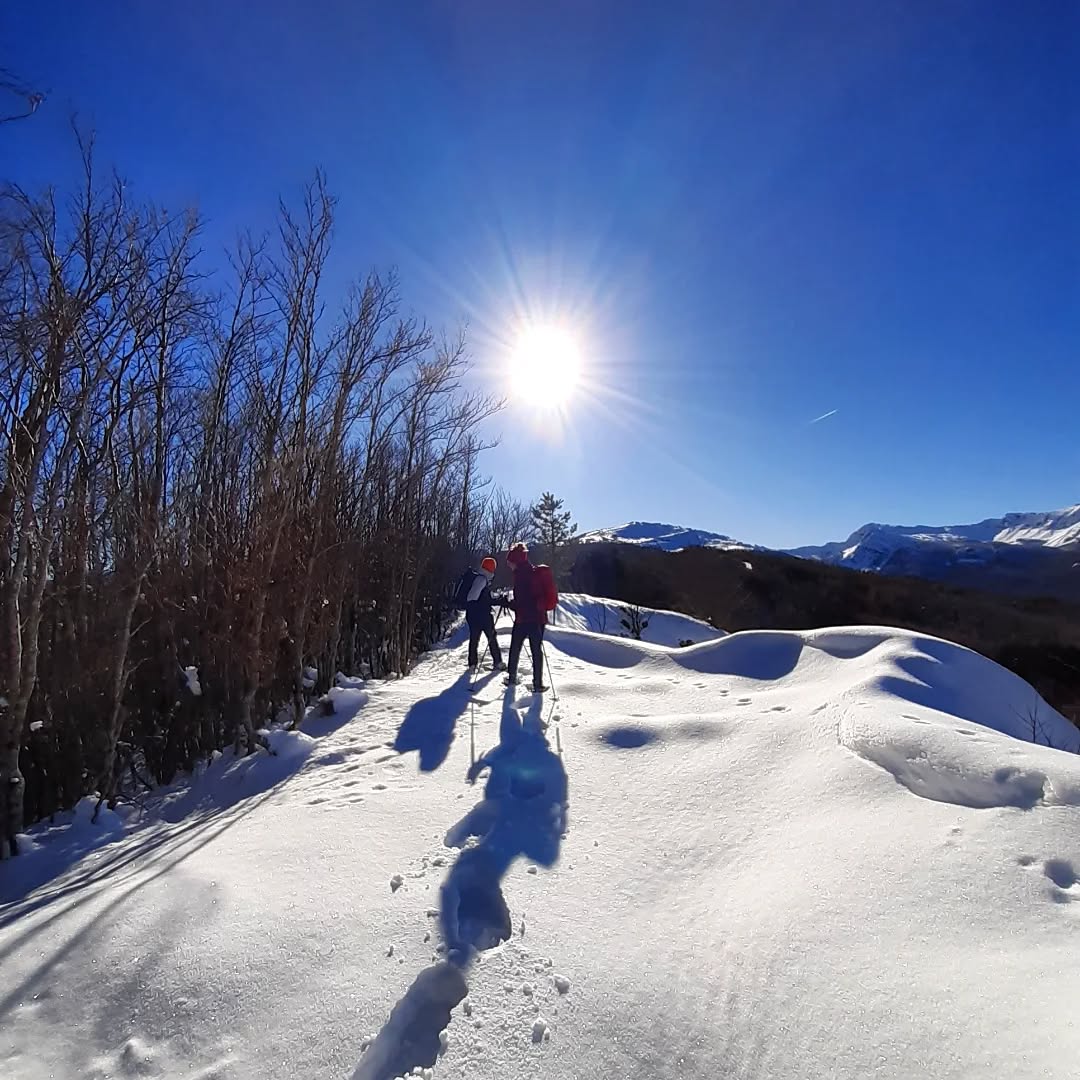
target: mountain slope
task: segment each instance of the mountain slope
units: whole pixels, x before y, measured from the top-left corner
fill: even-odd
[[[433,652],[409,678],[338,693],[342,716],[313,718],[292,756],[216,762],[185,798],[202,812],[177,823],[144,823],[0,911],[0,955],[5,960],[0,1071],[5,1077],[167,1077],[182,1080],[385,1080],[409,1070],[436,1077],[567,1080],[717,1076],[905,1080],[916,1075],[943,1078],[1043,1078],[1071,1077],[1080,1046],[1071,1006],[1080,919],[1080,757],[1024,741],[1030,734],[1075,746],[1078,733],[1009,671],[941,640],[880,627],[807,632],[746,632],[680,650],[555,627],[547,649],[560,700],[503,693],[501,681],[486,679],[470,700],[462,644]],[[509,940],[481,951],[461,971],[435,951],[443,938],[489,946],[509,931]],[[483,795],[464,781],[472,755],[498,743]],[[18,864],[5,864],[4,894],[17,893]]]

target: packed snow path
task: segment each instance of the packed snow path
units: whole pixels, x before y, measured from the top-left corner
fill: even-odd
[[[1076,748],[1078,734],[1017,678],[963,648],[899,631],[862,628],[807,633],[749,632],[679,650],[570,630],[551,630],[548,651],[559,703],[504,691],[497,677],[469,695],[462,646],[434,651],[408,679],[337,692],[338,716],[310,718],[305,735],[279,738],[280,757],[218,762],[191,787],[161,800],[159,824],[111,823],[119,837],[49,878],[86,840],[87,825],[37,835],[41,849],[0,872],[0,1076],[17,1078],[161,1077],[208,1080],[379,1079],[407,1066],[436,1077],[585,1080],[614,1077],[863,1078],[1072,1077],[1080,1050],[1072,999],[1080,930],[1080,758],[1023,738]],[[527,766],[467,784],[471,756],[505,744],[509,728]],[[448,963],[440,924],[451,909],[469,956]],[[466,882],[461,860],[479,850],[481,866]],[[514,797],[531,804],[525,820],[509,820]]]

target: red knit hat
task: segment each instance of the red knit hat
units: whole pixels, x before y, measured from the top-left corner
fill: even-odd
[[[491,557],[485,557],[480,564],[481,569],[493,574],[497,571],[497,563],[495,559]]]
[[[510,549],[507,557],[507,561],[510,566],[516,566],[527,561],[528,553],[525,543],[517,542]]]

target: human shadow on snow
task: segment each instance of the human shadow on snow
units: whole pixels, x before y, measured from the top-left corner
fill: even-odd
[[[518,856],[550,868],[557,861],[567,825],[567,777],[561,758],[552,751],[541,724],[542,697],[536,696],[523,712],[516,707],[511,688],[504,699],[499,744],[476,761],[466,777],[472,783],[488,769],[483,799],[446,834],[446,846],[464,848],[441,886],[440,919],[447,959],[423,969],[397,1004],[373,1043],[366,1048],[351,1080],[386,1080],[435,1065],[442,1047],[440,1036],[454,1009],[468,992],[464,974],[477,953],[506,941],[511,935],[510,913],[501,889],[501,880]]]
[[[468,707],[471,697],[471,678],[467,670],[452,684],[437,695],[417,701],[407,712],[399,728],[393,747],[399,753],[419,750],[419,765],[421,772],[435,771],[445,760],[454,737],[456,722]]]
[[[509,916],[499,883],[515,859],[522,856],[548,868],[557,861],[567,822],[568,781],[562,759],[551,750],[541,723],[542,698],[537,695],[521,713],[508,692],[501,715],[499,744],[475,761],[467,777],[471,783],[486,769],[489,773],[482,800],[446,834],[445,845],[463,849],[441,888],[441,927],[450,959],[466,966],[477,952],[509,938]],[[478,838],[477,844],[465,847],[472,837]]]

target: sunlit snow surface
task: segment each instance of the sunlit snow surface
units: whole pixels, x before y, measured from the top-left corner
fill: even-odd
[[[409,678],[337,689],[335,716],[311,714],[302,733],[275,733],[276,757],[222,758],[145,809],[90,821],[85,803],[73,824],[33,829],[33,852],[0,868],[0,1077],[166,1077],[172,1080],[388,1080],[398,1069],[436,1077],[583,1080],[607,1078],[1071,1078],[1080,1055],[1073,994],[1080,937],[1080,757],[1029,740],[1076,749],[1078,733],[1016,677],[965,649],[928,637],[873,626],[803,633],[745,632],[681,649],[560,627],[549,631],[550,676],[559,699],[506,690],[499,675],[484,674],[471,690],[460,638],[428,655]],[[443,936],[451,923],[460,948],[448,956]],[[489,772],[465,776],[491,750]]]

